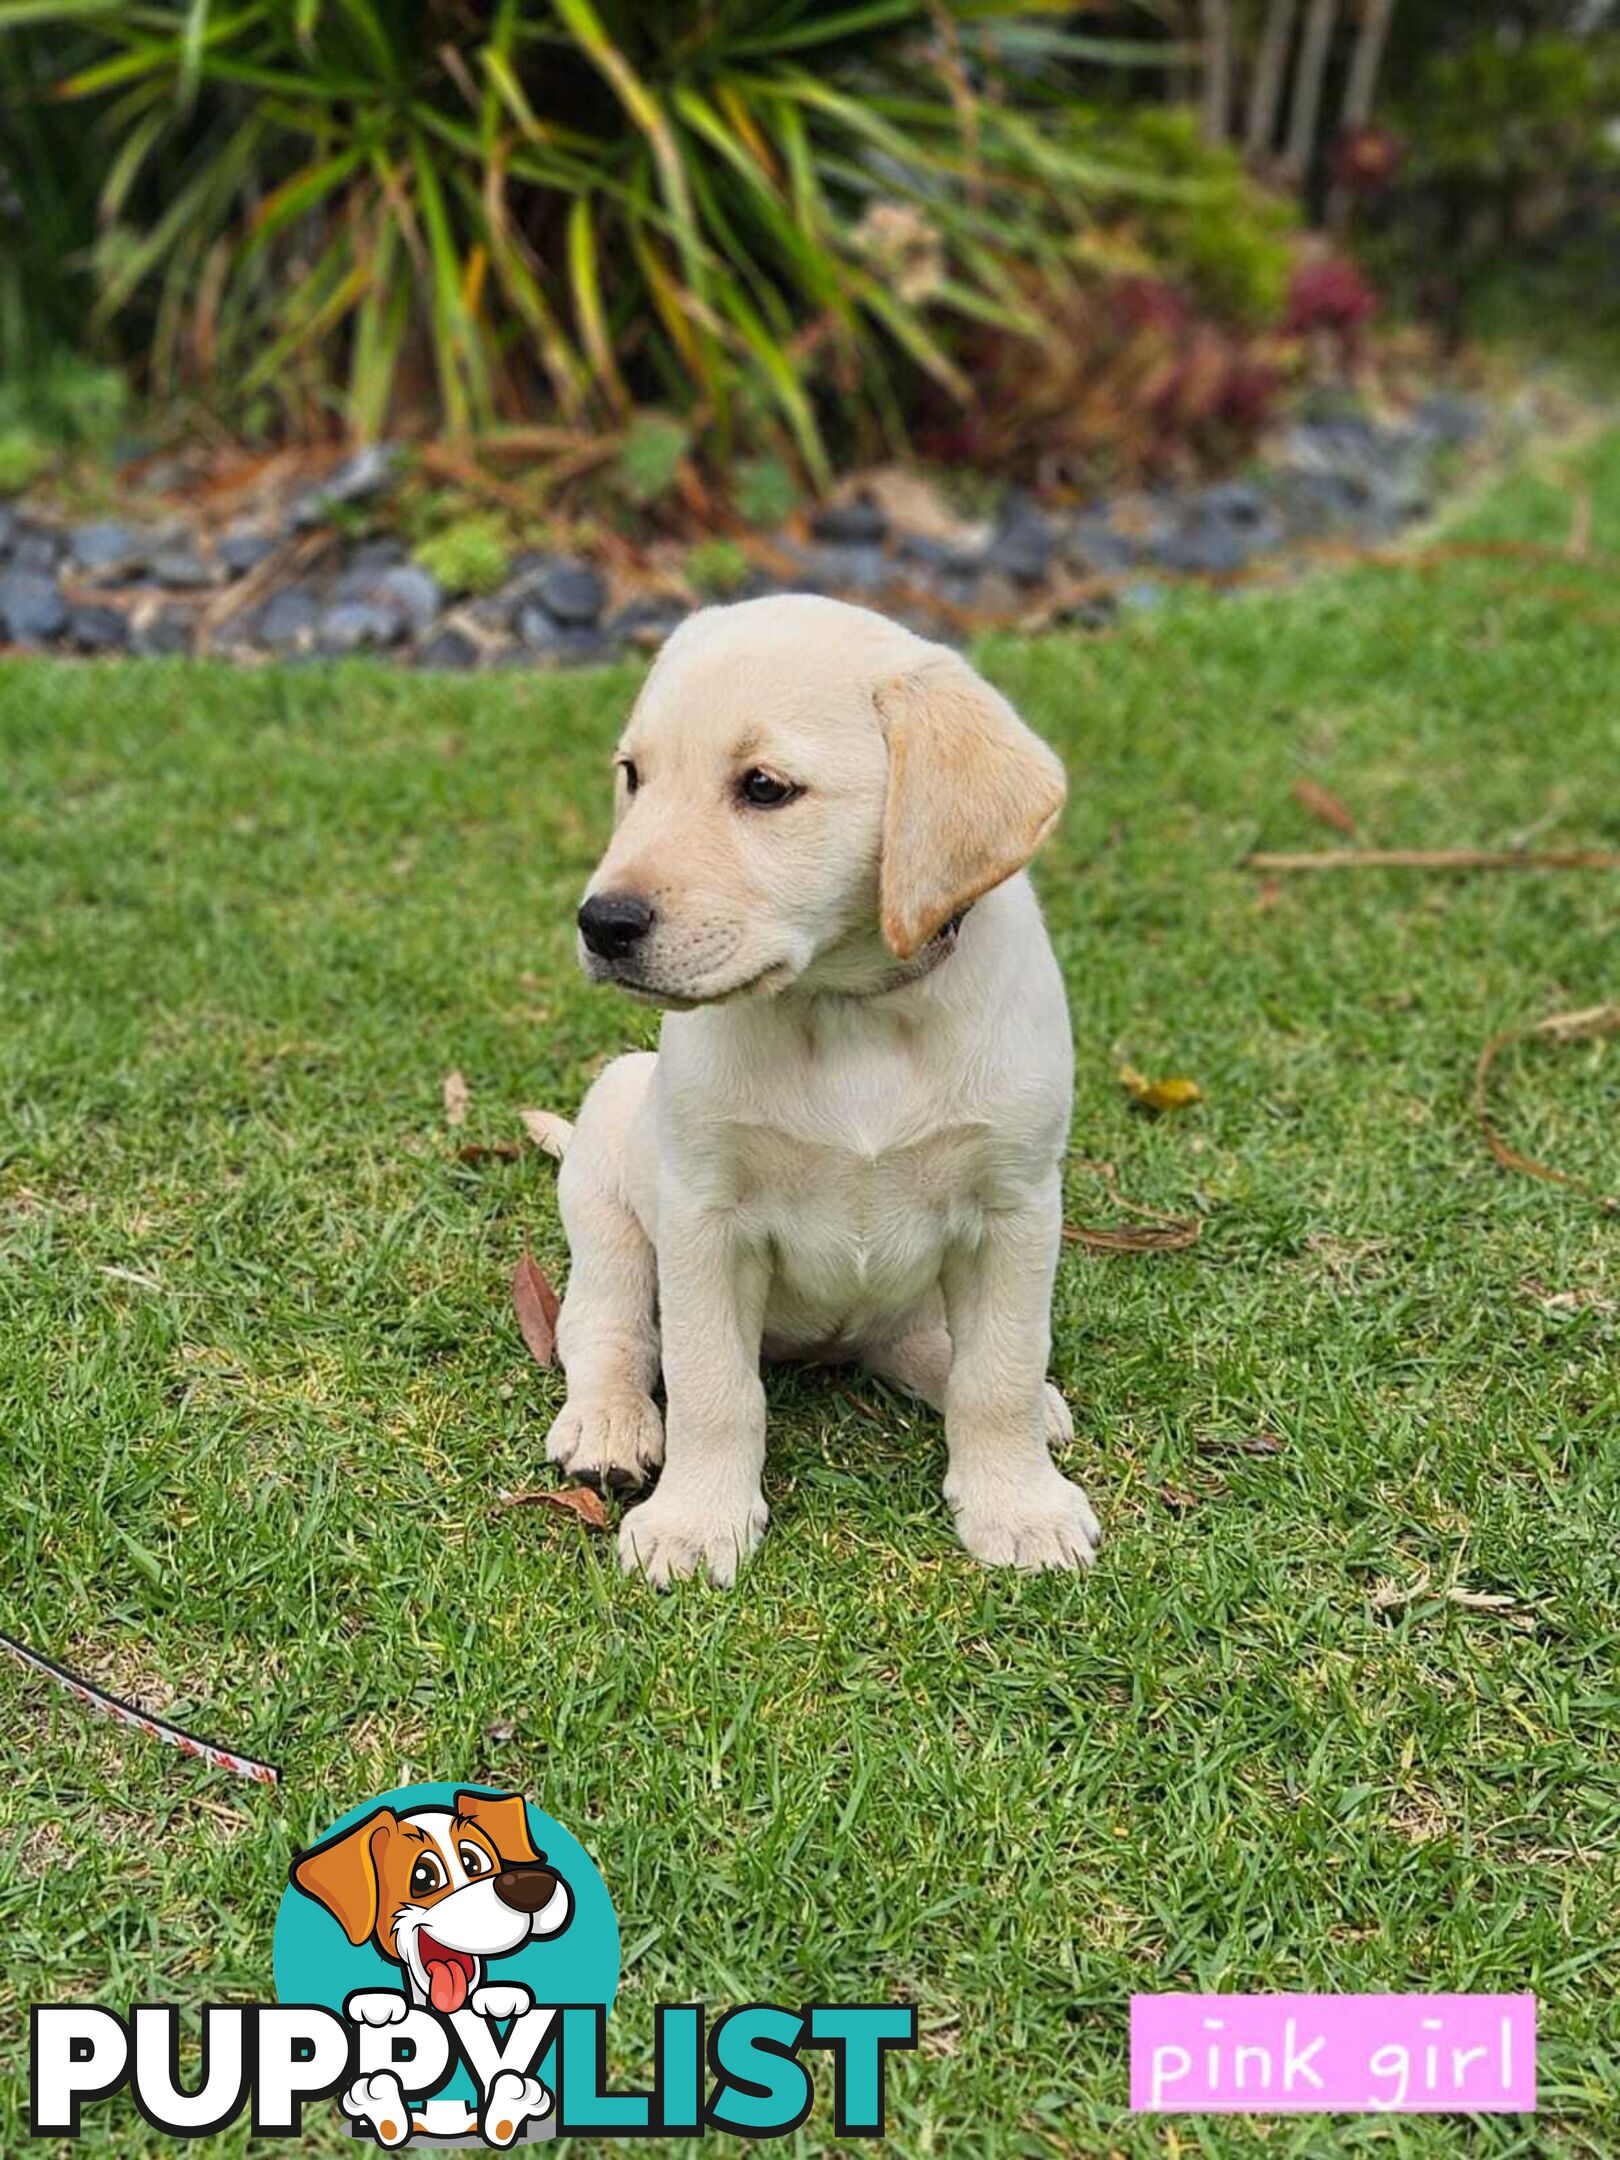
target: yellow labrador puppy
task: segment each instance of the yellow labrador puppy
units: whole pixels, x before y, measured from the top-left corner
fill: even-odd
[[[620,1556],[660,1585],[700,1569],[725,1584],[762,1539],[766,1416],[760,1357],[854,1361],[943,1411],[949,1461],[944,1491],[963,1544],[982,1562],[1069,1569],[1091,1559],[1100,1531],[1085,1494],[1056,1470],[1048,1450],[1073,1438],[1069,1411],[1045,1377],[1071,1087],[1071,1043],[1062,981],[1023,867],[1053,827],[1066,794],[1060,762],[962,658],[865,609],[798,595],[705,610],[673,633],[648,677],[617,751],[617,827],[577,916],[588,975],[666,1009],[659,1053],[625,1055],[600,1075],[564,1143],[559,1197],[573,1262],[557,1335],[569,1393],[548,1440],[549,1456],[573,1476],[630,1489],[664,1464],[656,1490],[624,1517]],[[662,1421],[653,1398],[661,1367],[668,1405]]]

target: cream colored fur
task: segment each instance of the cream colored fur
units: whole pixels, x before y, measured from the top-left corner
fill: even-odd
[[[726,1584],[765,1530],[762,1356],[858,1362],[945,1412],[946,1496],[966,1548],[984,1562],[1067,1569],[1091,1559],[1099,1532],[1086,1496],[1056,1470],[1048,1449],[1073,1439],[1068,1409],[1044,1379],[1072,1075],[1064,989],[1023,866],[1053,826],[1065,793],[1059,761],[961,658],[868,611],[802,595],[707,610],[681,626],[659,656],[623,735],[617,829],[587,892],[639,898],[655,911],[650,933],[618,964],[581,954],[589,971],[667,1009],[659,1052],[618,1059],[590,1090],[564,1155],[559,1192],[574,1263],[557,1333],[569,1391],[547,1447],[571,1474],[632,1487],[664,1464],[656,1490],[624,1517],[621,1556],[660,1584],[700,1569]],[[740,802],[738,782],[755,769],[803,791],[778,809]],[[662,1370],[667,1414],[652,1400]]]

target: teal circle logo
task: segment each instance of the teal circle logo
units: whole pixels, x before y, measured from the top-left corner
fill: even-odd
[[[379,2028],[431,2010],[442,2021],[511,2020],[520,2004],[612,2006],[620,1974],[620,1938],[612,1899],[589,1853],[565,1827],[524,1797],[494,1788],[427,1782],[394,1789],[349,1810],[293,1862],[274,1932],[273,1965],[277,1999],[347,2014],[359,1996],[361,2022]],[[431,2111],[478,2105],[479,2095],[465,2067],[458,2065],[432,2093]],[[555,2087],[555,2041],[534,2068],[545,2087]]]

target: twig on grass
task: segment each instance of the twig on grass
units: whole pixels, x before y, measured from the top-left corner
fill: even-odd
[[[1424,871],[1510,871],[1620,870],[1620,851],[1591,848],[1532,851],[1475,849],[1335,849],[1309,853],[1251,852],[1238,866],[1246,870],[1268,873],[1313,873],[1363,869],[1408,869]]]
[[[1476,1063],[1473,1086],[1473,1106],[1485,1143],[1494,1159],[1505,1169],[1545,1181],[1563,1184],[1597,1199],[1609,1211],[1620,1211],[1620,1198],[1597,1194],[1586,1180],[1522,1154],[1504,1140],[1491,1115],[1488,1103],[1488,1079],[1500,1052],[1517,1043],[1539,1037],[1562,1043],[1595,1039],[1620,1032],[1620,1006],[1600,1006],[1579,1011],[1552,1015],[1530,1026],[1502,1031],[1485,1044]]]
[[[1116,1166],[1111,1163],[1073,1156],[1076,1167],[1098,1177],[1108,1186],[1116,1206],[1141,1219],[1143,1226],[1081,1226],[1064,1222],[1062,1240],[1101,1253],[1143,1253],[1184,1250],[1198,1242],[1204,1227],[1200,1218],[1182,1218],[1129,1199],[1118,1190]]]

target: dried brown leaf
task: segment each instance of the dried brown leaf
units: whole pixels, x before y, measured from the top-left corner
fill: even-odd
[[[1188,1489],[1169,1484],[1159,1487],[1159,1497],[1166,1506],[1179,1513],[1201,1506],[1204,1496]]]
[[[536,1505],[571,1515],[591,1529],[606,1531],[610,1527],[608,1514],[600,1494],[588,1485],[537,1488],[521,1492],[506,1492],[500,1495],[500,1504],[505,1508]]]
[[[454,1130],[465,1124],[469,1105],[469,1092],[466,1080],[459,1070],[453,1070],[444,1077],[442,1086],[443,1106],[447,1124]]]
[[[530,1253],[526,1250],[513,1272],[512,1301],[526,1345],[538,1365],[549,1368],[554,1362],[556,1321],[561,1306],[557,1293]]]
[[[519,1143],[511,1141],[499,1141],[491,1143],[466,1142],[459,1146],[456,1151],[457,1159],[463,1163],[476,1164],[492,1159],[506,1161],[517,1160],[522,1156],[523,1150]]]
[[[1354,836],[1357,830],[1356,820],[1345,804],[1317,782],[1305,775],[1293,782],[1292,792],[1296,802],[1315,818],[1347,836]]]
[[[1199,1435],[1198,1444],[1201,1451],[1215,1453],[1237,1453],[1255,1456],[1274,1456],[1284,1452],[1284,1442],[1279,1436],[1267,1430],[1240,1436],[1209,1434]]]

